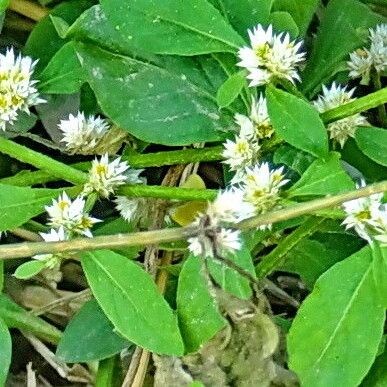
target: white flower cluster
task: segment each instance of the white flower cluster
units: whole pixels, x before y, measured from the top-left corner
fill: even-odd
[[[354,100],[353,95],[355,89],[347,90],[346,88],[333,82],[330,89],[323,85],[323,92],[313,104],[317,110],[321,113],[339,106]],[[356,130],[358,126],[365,126],[369,125],[365,117],[360,114],[354,114],[354,115],[347,117],[329,124],[328,123],[327,129],[330,135],[330,139],[339,143],[342,148],[349,137],[354,137]]]
[[[297,70],[297,68],[304,59],[305,53],[299,51],[303,42],[291,41],[288,33],[281,33],[278,35],[273,34],[273,30],[271,25],[265,30],[259,23],[254,29],[248,31],[251,47],[246,46],[241,48],[238,53],[240,60],[238,66],[246,68],[249,73],[247,77],[250,81],[250,87],[267,84],[274,79],[286,79],[294,83],[295,80],[300,80]]]
[[[373,29],[369,29],[369,41],[370,43],[369,48],[365,48],[359,49],[350,54],[350,61],[346,62],[350,71],[348,75],[352,78],[361,78],[361,84],[367,85],[369,84],[371,71],[374,70],[378,73],[384,72],[387,68],[387,24],[382,24]]]
[[[68,120],[62,120],[58,126],[64,135],[60,142],[65,142],[65,149],[68,153],[73,154],[88,155],[96,153],[96,149],[107,133],[109,129],[109,125],[106,120],[99,117],[90,116],[86,117],[84,113],[80,112],[75,116],[70,114]]]
[[[378,241],[387,246],[387,205],[382,202],[383,194],[374,194],[368,197],[361,198],[344,203],[343,206],[347,216],[343,222],[347,229],[354,228],[360,237],[366,240],[370,243],[374,240]]]
[[[19,112],[23,111],[29,114],[29,107],[38,104],[46,102],[39,97],[37,90],[35,86],[37,82],[31,78],[36,64],[30,57],[23,57],[20,55],[16,56],[13,49],[8,49],[5,54],[0,54],[0,129],[5,130],[7,124],[13,124],[17,117]]]

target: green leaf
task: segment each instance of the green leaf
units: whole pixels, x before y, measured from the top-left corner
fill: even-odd
[[[360,386],[363,387],[387,387],[387,366],[386,368],[387,361],[387,350],[384,353],[377,357],[377,358],[371,369],[366,377],[363,381]]]
[[[308,153],[299,150],[293,147],[288,144],[281,144],[275,151],[273,157],[273,162],[276,164],[283,164],[287,166],[296,172],[300,175],[304,173],[315,159],[316,158]]]
[[[12,124],[7,123],[5,132],[1,134],[3,136],[7,138],[13,138],[28,132],[32,128],[33,128],[37,121],[37,115],[23,111],[20,113],[18,113],[17,120]]]
[[[214,52],[234,52],[243,44],[243,40],[232,28],[221,15],[218,10],[205,0],[166,0],[162,1],[150,0],[138,0],[127,2],[123,2],[119,0],[101,0],[101,4],[110,22],[119,33],[137,46],[146,47],[147,51],[159,54],[190,55],[196,55]]]
[[[328,138],[326,129],[317,112],[312,106],[305,101],[279,89],[269,86],[266,91],[268,110],[272,124],[277,134],[294,147],[309,153],[317,157],[324,158],[328,156]]]
[[[350,257],[332,267],[317,282],[313,291],[303,303],[294,320],[288,337],[289,367],[298,374],[303,386],[323,387],[333,385],[338,387],[357,386],[370,368],[375,358],[383,331],[385,316],[385,311],[376,294],[375,284],[372,275],[372,260],[370,247],[367,246]]]
[[[116,55],[92,46],[87,46],[77,43],[77,51],[81,62],[87,74],[88,80],[103,111],[119,126],[144,141],[168,145],[185,145],[198,142],[221,141],[225,136],[224,131],[235,126],[230,115],[220,113],[215,98],[193,79],[189,78],[182,72],[178,73],[138,59]]]
[[[289,13],[292,17],[298,26],[300,35],[304,36],[315,12],[319,4],[319,0],[305,0],[301,1],[295,0],[274,0],[273,11],[284,11]]]
[[[271,13],[270,18],[270,22],[273,26],[274,30],[278,33],[284,31],[289,33],[291,37],[295,38],[299,35],[299,31],[298,27],[296,23],[290,14],[287,12],[277,11],[279,12],[275,12]]]
[[[19,187],[0,184],[0,231],[4,231],[12,229],[21,225],[40,213],[44,212],[44,206],[50,203],[51,199],[57,196],[59,191],[55,190],[43,189],[34,189],[26,187]]]
[[[244,71],[239,72],[234,74],[229,77],[221,86],[218,90],[216,98],[218,105],[222,108],[229,106],[238,96],[246,83],[246,79]]]
[[[60,17],[52,15],[50,15],[50,18],[53,24],[58,35],[63,39],[65,38],[69,28],[69,24],[63,19]]]
[[[0,12],[4,12],[7,8],[10,2],[10,0],[0,0]]]
[[[0,386],[4,386],[7,378],[9,367],[11,362],[12,352],[12,344],[11,337],[9,331],[7,327],[2,319],[0,319],[0,377]]]
[[[249,280],[227,266],[226,264],[214,259],[208,259],[208,267],[211,275],[216,282],[226,291],[241,299],[247,299],[251,297],[252,293]],[[251,255],[249,251],[243,243],[241,250],[226,254],[226,258],[231,260],[241,268],[254,276],[255,276],[255,271]]]
[[[175,316],[167,303],[159,292],[151,277],[137,264],[120,255],[108,250],[101,250],[82,254],[81,262],[88,282],[99,304],[106,315],[112,322],[119,333],[130,341],[153,352],[179,356],[183,354],[184,348]]]
[[[387,133],[386,129],[379,128],[373,127],[361,127],[356,131],[355,138],[357,144],[359,148],[364,154],[377,163],[387,167]]]
[[[319,159],[315,160],[296,183],[287,192],[290,198],[321,195],[336,194],[354,189],[355,185],[351,178],[347,174],[344,170],[340,162],[340,153],[332,152],[327,159],[323,160]]]
[[[71,320],[67,326],[59,343],[56,352],[56,356],[61,360],[68,363],[89,362],[104,359],[114,355],[122,350],[131,346],[131,343],[114,333],[113,326],[94,299],[83,305],[79,311]]]
[[[218,310],[215,300],[209,291],[207,282],[204,276],[202,260],[190,255],[184,264],[179,277],[177,293],[177,312],[179,324],[185,344],[186,352],[193,352],[197,350],[227,324],[226,320],[222,316]]]
[[[4,261],[2,260],[0,260],[0,294],[3,290],[4,284]]]
[[[58,94],[70,94],[79,91],[82,85],[85,81],[85,75],[77,57],[73,41],[69,42],[59,49],[57,53],[53,57],[41,74],[40,77],[39,89],[41,93]]]
[[[321,83],[326,83],[335,73],[340,68],[340,64],[349,58],[349,53],[362,46],[368,35],[368,28],[373,28],[376,24],[386,22],[383,17],[372,12],[369,7],[356,0],[331,0],[328,4],[316,38],[315,38],[312,52],[302,76],[303,80],[303,91],[311,97],[316,93],[321,86]]]
[[[387,274],[387,246],[382,246],[379,242],[375,242],[371,245],[373,260],[373,266],[372,270],[373,274],[373,277],[375,281],[377,292],[380,298],[380,302],[387,308],[387,280],[386,282]]]
[[[20,265],[16,270],[14,274],[15,277],[19,279],[28,279],[36,275],[40,272],[45,268],[45,262],[37,260],[31,260]]]

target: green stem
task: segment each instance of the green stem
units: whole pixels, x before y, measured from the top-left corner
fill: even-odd
[[[74,184],[84,184],[87,180],[87,174],[58,161],[55,160],[38,152],[32,150],[22,145],[16,143],[3,137],[0,137],[0,152],[8,155],[22,162],[32,165],[37,168],[47,171],[57,177]]]
[[[380,90],[359,98],[353,101],[322,113],[321,116],[322,120],[327,124],[336,121],[370,109],[375,108],[383,104],[387,103],[387,87]]]
[[[382,104],[378,106],[378,114],[379,122],[381,126],[383,128],[387,126],[387,117],[386,113],[385,104]],[[375,89],[376,90],[382,90],[382,87],[380,73],[376,71],[375,70],[372,76],[372,77]]]
[[[281,264],[288,253],[302,240],[306,237],[311,235],[320,228],[325,219],[321,218],[310,217],[300,226],[287,236],[267,255],[263,259],[256,267],[257,278],[263,278],[269,274]]]
[[[126,196],[131,197],[147,197],[165,199],[170,199],[186,201],[199,201],[214,200],[219,190],[201,189],[197,189],[178,187],[157,186],[139,185],[126,185],[121,187],[118,191],[118,195]]]

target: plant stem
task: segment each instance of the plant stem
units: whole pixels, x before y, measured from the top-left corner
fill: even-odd
[[[386,113],[385,104],[382,104],[378,106],[378,114],[379,122],[381,126],[383,128],[387,126],[387,117]],[[372,73],[372,78],[375,90],[382,90],[382,87],[380,73],[375,70],[373,74]]]
[[[100,236],[92,238],[81,238],[68,241],[52,242],[37,242],[33,243],[25,242],[21,243],[4,245],[0,246],[0,260],[26,257],[46,253],[62,253],[80,251],[115,248],[127,246],[134,246],[149,245],[164,242],[169,242],[186,239],[192,236],[197,235],[200,230],[193,226],[188,227],[167,229],[106,236]],[[320,210],[336,206],[348,201],[382,192],[387,191],[387,181],[383,181],[356,190],[299,204],[283,209],[260,215],[241,222],[235,225],[235,229],[249,229],[264,225],[271,224],[301,216],[306,214],[310,215]]]
[[[387,103],[387,87],[377,91],[360,98],[348,103],[327,111],[321,114],[321,117],[325,124],[327,124],[339,120],[370,109],[375,108],[383,104]]]
[[[49,10],[33,2],[26,0],[11,0],[8,8],[13,11],[29,18],[35,21],[39,21],[43,18],[49,14]]]
[[[37,168],[48,171],[57,177],[74,184],[82,184],[86,182],[88,178],[87,174],[58,161],[55,160],[38,152],[32,150],[22,145],[16,143],[3,137],[0,137],[0,152],[8,155],[22,162],[35,166]]]

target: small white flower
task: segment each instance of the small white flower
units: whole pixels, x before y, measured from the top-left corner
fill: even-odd
[[[383,72],[387,67],[387,24],[378,25],[375,29],[370,29],[370,37],[371,45],[369,50],[371,58],[372,58],[373,64],[377,72]]]
[[[137,220],[140,216],[144,214],[146,202],[145,198],[130,198],[123,196],[117,196],[114,201],[116,205],[116,209],[119,211],[121,216],[128,222],[133,222]]]
[[[224,150],[222,154],[225,159],[224,163],[229,165],[232,171],[237,171],[253,164],[257,158],[260,147],[256,141],[240,136],[235,136],[235,141],[228,140],[223,144]]]
[[[265,30],[259,23],[254,29],[248,31],[251,47],[243,47],[239,50],[238,54],[241,61],[237,64],[241,67],[248,69],[249,73],[247,78],[251,80],[250,86],[257,86],[269,83],[274,78],[279,78],[286,79],[292,82],[300,79],[296,68],[304,59],[305,53],[299,52],[302,42],[297,43],[294,41],[290,41],[290,35],[282,33],[278,35],[273,34],[271,25]]]
[[[352,97],[355,90],[354,88],[349,91],[346,90],[346,86],[337,85],[334,81],[330,89],[323,85],[323,94],[319,96],[317,100],[313,102],[316,109],[321,113],[355,100],[356,99]],[[354,137],[356,130],[358,126],[365,126],[369,125],[365,117],[360,114],[355,114],[332,123],[328,124],[327,130],[329,131],[331,139],[339,143],[342,148],[349,137]]]
[[[65,143],[65,147],[66,151],[72,154],[88,155],[95,154],[97,145],[108,131],[109,125],[106,120],[99,117],[92,117],[94,116],[85,117],[84,113],[79,112],[76,116],[70,114],[68,120],[62,120],[58,126],[63,133],[63,137],[60,141]]]
[[[128,174],[126,173],[130,166],[124,161],[122,162],[120,156],[111,162],[109,163],[108,154],[104,154],[100,159],[101,160],[96,159],[92,162],[92,166],[89,172],[89,181],[85,185],[83,194],[87,195],[92,192],[96,192],[102,197],[106,198],[113,194],[118,187],[124,184],[128,181]],[[131,171],[132,175],[139,179],[138,174]]]
[[[0,129],[5,130],[7,124],[13,124],[17,117],[19,112],[23,111],[29,114],[29,107],[38,104],[46,102],[39,97],[37,90],[35,86],[38,81],[31,79],[36,63],[29,57],[15,56],[13,48],[7,50],[5,54],[0,54]]]
[[[368,85],[370,80],[370,73],[373,65],[373,61],[369,51],[365,49],[359,49],[350,54],[350,61],[346,62],[350,70],[349,77],[354,78],[362,78],[360,83],[364,85]]]
[[[80,234],[88,237],[92,237],[91,228],[95,223],[100,222],[98,219],[91,217],[86,213],[84,212],[85,202],[84,197],[78,196],[73,202],[64,191],[63,194],[59,196],[58,200],[52,199],[52,206],[46,206],[45,208],[49,216],[48,224],[55,228],[59,228],[63,227],[66,232],[70,234]]]

